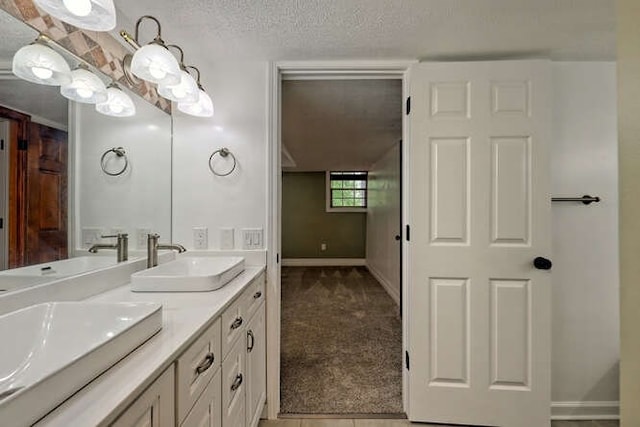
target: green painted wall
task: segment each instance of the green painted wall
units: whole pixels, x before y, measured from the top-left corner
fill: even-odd
[[[366,258],[366,213],[346,213],[326,212],[325,195],[325,172],[284,172],[282,182],[282,258]],[[326,243],[327,250],[321,251],[321,243]]]

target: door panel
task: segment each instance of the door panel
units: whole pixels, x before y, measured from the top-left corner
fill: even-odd
[[[493,62],[418,64],[411,69],[411,98],[410,214],[412,231],[409,260],[409,346],[411,361],[409,376],[409,419],[416,421],[483,425],[532,427],[549,425],[550,399],[550,273],[533,269],[532,262],[536,256],[550,256],[550,204],[548,188],[549,64],[545,61],[497,61]]]
[[[33,264],[52,261],[67,258],[68,250],[67,239],[67,164],[68,160],[67,133],[36,123],[31,123],[27,157],[28,161],[27,190],[28,197],[27,264]]]

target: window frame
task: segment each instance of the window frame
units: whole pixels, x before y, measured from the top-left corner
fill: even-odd
[[[326,191],[325,198],[326,212],[358,213],[367,213],[368,201],[368,171],[364,171],[360,170],[356,171],[345,171],[335,170],[333,171],[326,171],[325,178],[325,185]],[[332,207],[332,203],[331,180],[331,172],[359,172],[367,174],[367,178],[365,181],[367,185],[365,189],[365,202],[367,206],[363,207]]]

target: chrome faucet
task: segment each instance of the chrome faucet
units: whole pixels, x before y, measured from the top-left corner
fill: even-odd
[[[92,245],[88,250],[91,253],[97,253],[101,249],[115,249],[117,252],[117,262],[122,262],[128,260],[128,234],[124,233],[119,233],[115,235],[104,235],[100,237],[105,238],[117,238],[117,242],[113,244],[106,244],[100,243]]]
[[[147,268],[154,267],[158,265],[158,250],[174,250],[180,253],[187,251],[185,247],[179,244],[162,244],[158,243],[159,235],[157,234],[148,234],[147,245]]]

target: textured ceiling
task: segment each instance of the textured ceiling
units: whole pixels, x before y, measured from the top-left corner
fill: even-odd
[[[120,23],[130,22],[145,14],[152,14],[163,22],[163,37],[184,47],[189,61],[196,62],[245,59],[280,60],[379,58],[459,59],[543,56],[560,60],[613,59],[615,55],[615,17],[614,0],[215,0],[115,0],[119,11],[125,15]],[[149,22],[143,29],[141,39],[150,38],[155,30]]]
[[[14,54],[18,49],[34,41],[38,34],[37,32],[7,13],[0,9],[0,37],[2,41],[0,44],[0,63],[6,64],[11,62]]]
[[[283,81],[282,106],[282,141],[297,167],[286,170],[309,171],[340,170],[367,170],[401,139],[402,131],[402,85],[400,80],[304,80],[292,81]]]

